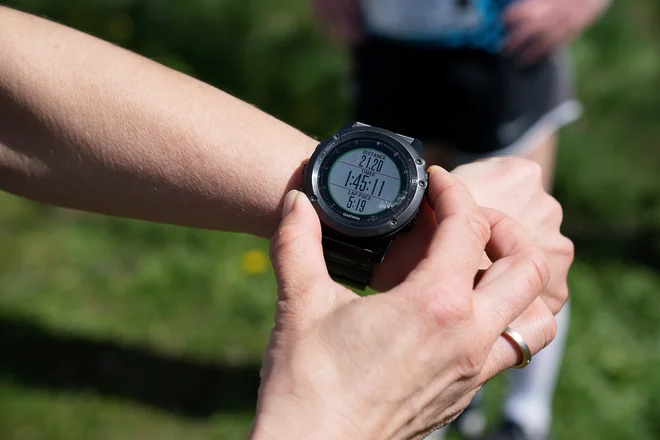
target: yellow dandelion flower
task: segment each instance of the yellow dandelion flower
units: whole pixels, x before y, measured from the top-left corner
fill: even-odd
[[[257,249],[253,249],[246,252],[242,255],[242,267],[244,272],[251,275],[265,273],[268,268],[269,262],[267,254],[261,250]]]

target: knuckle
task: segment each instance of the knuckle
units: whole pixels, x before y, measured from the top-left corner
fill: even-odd
[[[542,167],[536,162],[528,160],[525,165],[527,175],[530,182],[537,183],[540,185],[542,184]]]
[[[517,170],[517,172],[521,174],[525,174],[530,175],[527,173],[533,172],[534,165],[539,165],[532,160],[523,157],[517,156],[509,156],[505,158],[509,166],[513,169]]]
[[[537,184],[541,185],[542,181],[542,169],[540,165],[536,162],[532,160],[519,157],[514,157],[511,164],[515,169],[520,177],[528,184]]]
[[[542,250],[536,248],[529,250],[526,260],[532,269],[529,275],[528,281],[529,281],[531,287],[537,292],[543,291],[549,282],[551,275],[548,257],[546,255]]]
[[[279,300],[276,303],[275,309],[277,314],[280,318],[278,318],[277,324],[280,329],[289,332],[297,332],[301,323],[304,322],[305,315],[302,303],[306,300],[306,296],[295,296],[285,301]]]
[[[503,168],[508,168],[507,171],[511,172],[515,170],[519,171],[524,168],[524,164],[529,160],[523,158],[519,156],[498,156],[492,159],[494,162],[499,164]]]
[[[563,208],[560,202],[555,198],[547,194],[548,201],[547,203],[549,211],[550,211],[549,216],[554,222],[558,227],[563,223],[563,219],[564,215],[563,212]]]
[[[540,247],[556,262],[555,266],[564,269],[568,268],[574,260],[575,254],[575,250],[574,243],[568,238],[560,233],[554,233],[552,234],[548,234]]]
[[[557,289],[555,296],[558,301],[563,305],[567,302],[570,294],[570,291],[567,283],[563,282],[560,288]]]
[[[269,252],[272,260],[276,260],[278,256],[294,245],[304,234],[303,230],[293,223],[289,223],[281,226],[277,231],[271,241]]]
[[[458,215],[460,216],[460,220],[472,231],[480,246],[485,247],[486,243],[490,240],[491,232],[490,226],[488,220],[484,214],[480,209],[476,208],[474,209],[466,210]]]
[[[564,280],[558,287],[554,287],[551,289],[546,290],[543,294],[542,298],[547,307],[554,313],[559,313],[568,300],[570,294],[568,286]]]
[[[575,247],[573,241],[563,235],[559,247],[560,254],[569,260],[569,265],[574,260],[575,254]]]
[[[478,344],[470,344],[467,349],[465,349],[457,364],[459,376],[463,379],[470,379],[480,375],[485,365],[486,357],[485,351],[478,347]]]

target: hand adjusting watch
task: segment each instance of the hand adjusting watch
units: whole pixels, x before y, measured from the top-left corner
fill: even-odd
[[[317,211],[322,224],[324,257],[330,274],[336,281],[362,290],[369,284],[373,264],[382,262],[390,246],[398,233],[410,229],[422,202],[428,183],[428,177],[424,161],[420,156],[422,144],[419,140],[357,122],[353,122],[344,126],[332,136],[320,143],[304,168],[304,191]]]

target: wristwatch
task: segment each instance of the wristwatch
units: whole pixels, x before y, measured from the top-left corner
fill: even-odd
[[[397,234],[411,228],[429,183],[424,161],[420,156],[422,144],[419,140],[354,121],[344,126],[333,135],[320,143],[308,162],[304,166],[304,191],[315,208],[322,224],[324,258],[330,275],[337,281],[358,289],[364,289],[369,284],[373,265],[382,262]]]

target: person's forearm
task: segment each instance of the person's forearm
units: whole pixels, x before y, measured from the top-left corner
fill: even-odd
[[[259,110],[208,85],[108,43],[66,27],[26,14],[0,7],[0,189],[46,203],[101,213],[195,227],[245,232],[269,237],[278,224],[281,202],[287,191],[301,185],[300,165],[313,151],[316,141]]]

